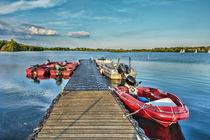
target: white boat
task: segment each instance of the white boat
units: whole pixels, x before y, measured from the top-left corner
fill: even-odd
[[[210,49],[209,48],[208,53],[210,53]]]
[[[185,49],[181,49],[180,52],[181,53],[185,53]]]
[[[114,62],[110,59],[106,59],[103,57],[101,58],[99,58],[95,60],[97,65],[98,66],[106,64],[112,63]]]
[[[197,49],[196,49],[194,53],[197,53]]]
[[[102,65],[99,68],[99,70],[102,74],[111,79],[116,79],[114,80],[121,79],[126,79],[127,76],[130,75],[135,78],[136,76],[136,72],[131,66],[131,60],[129,57],[129,65],[127,65],[123,63],[119,63],[119,59],[118,58],[118,63],[116,64],[110,63]]]

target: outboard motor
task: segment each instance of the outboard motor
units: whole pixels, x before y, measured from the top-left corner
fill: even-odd
[[[122,74],[126,73],[126,69],[125,64],[121,63],[120,63],[118,67],[118,71],[121,75]]]
[[[102,57],[97,60],[107,60],[103,57]]]
[[[129,74],[131,71],[130,67],[127,65],[125,65],[126,70],[126,74]]]
[[[55,66],[56,70],[60,70],[62,68],[60,64],[58,62]]]
[[[130,87],[131,86],[135,87],[137,84],[137,83],[134,77],[133,77],[129,75],[128,75],[126,79],[126,85],[127,83]]]
[[[137,97],[138,92],[136,88],[134,87],[138,84],[137,83],[134,77],[133,77],[129,75],[129,77],[128,75],[125,82],[127,83],[125,84],[129,89],[129,94],[130,94],[135,97]]]
[[[66,65],[67,64],[67,60],[66,59],[63,63],[63,65]]]
[[[31,73],[35,75],[36,77],[37,75],[37,68],[40,66],[37,64],[33,66],[32,69]]]
[[[46,60],[45,64],[48,65],[50,62],[50,60]]]

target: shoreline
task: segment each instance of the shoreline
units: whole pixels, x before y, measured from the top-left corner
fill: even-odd
[[[12,41],[0,40],[0,52],[10,52],[29,51],[78,51],[97,52],[179,52],[183,50],[185,50],[185,53],[194,53],[192,52],[201,53],[208,53],[210,50],[210,46],[206,46],[190,47],[170,47],[166,48],[166,47],[161,48],[143,49],[124,49],[122,48],[118,49],[96,48],[98,49],[88,48],[69,48],[59,47],[49,48],[37,46],[34,46],[26,45],[18,43],[12,39],[10,40]]]

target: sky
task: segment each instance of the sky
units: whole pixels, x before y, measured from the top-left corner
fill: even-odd
[[[13,39],[23,44],[47,47],[67,47],[71,48],[84,47],[90,48],[137,49],[162,47],[191,46],[205,46],[210,45],[210,0],[0,0],[0,40],[8,40]]]

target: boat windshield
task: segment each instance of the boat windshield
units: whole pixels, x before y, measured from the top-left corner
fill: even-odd
[[[109,64],[105,64],[105,66],[111,69],[115,69],[115,67],[113,63],[107,63]]]

